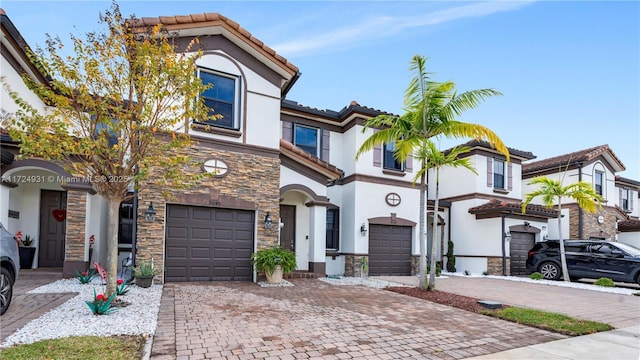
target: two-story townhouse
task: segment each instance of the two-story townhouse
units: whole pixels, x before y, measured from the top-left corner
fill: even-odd
[[[594,214],[588,213],[581,209],[574,200],[563,199],[562,212],[563,230],[562,239],[605,239],[615,241],[618,221],[627,219],[627,214],[619,205],[621,193],[616,185],[616,173],[625,170],[624,165],[607,144],[524,164],[522,172],[523,194],[536,190],[535,186],[528,185],[529,180],[538,176],[544,176],[562,181],[565,186],[574,182],[583,181],[592,184],[596,192],[602,196],[603,200],[602,208]],[[550,222],[547,236],[551,239],[559,239],[559,234],[556,222]],[[534,203],[540,203],[540,199],[534,199]]]
[[[640,248],[640,211],[639,207],[640,193],[640,181],[635,180],[619,176],[615,176],[615,186],[618,190],[618,196],[616,205],[622,211],[627,214],[627,219],[617,221],[617,240]]]
[[[355,101],[339,111],[317,109],[304,106],[286,99],[281,105],[282,143],[302,150],[317,161],[330,163],[342,170],[342,177],[328,183],[315,183],[319,187],[326,187],[327,198],[326,213],[319,213],[326,217],[326,222],[310,213],[317,202],[312,186],[301,183],[295,184],[293,179],[300,177],[301,171],[284,161],[282,169],[282,192],[281,212],[284,224],[281,241],[284,245],[294,242],[299,262],[307,247],[309,228],[308,222],[316,221],[316,228],[321,225],[326,234],[325,248],[320,249],[325,256],[326,275],[344,274],[348,276],[373,275],[408,275],[415,274],[418,255],[418,234],[416,226],[418,220],[419,189],[411,183],[414,176],[413,161],[410,156],[403,164],[393,159],[393,144],[386,144],[364,154],[356,161],[355,157],[361,143],[376,130],[368,129],[363,133],[363,125],[366,119],[379,115],[381,111],[361,106]],[[294,223],[296,227],[287,229],[287,223]]]
[[[539,205],[528,205],[524,214],[521,209],[523,192],[521,181],[523,162],[536,158],[531,152],[509,148],[510,161],[484,141],[472,140],[462,145],[470,147],[470,151],[460,156],[468,159],[479,175],[475,175],[467,169],[446,167],[440,169],[440,205],[438,210],[439,224],[443,225],[438,239],[441,243],[436,245],[439,251],[436,257],[446,265],[446,259],[441,256],[446,252],[448,239],[454,243],[456,267],[459,272],[467,270],[473,273],[506,274],[528,274],[525,265],[528,250],[546,235],[549,219],[557,216],[557,211],[547,209]],[[435,187],[429,186],[429,198],[433,199],[435,195]],[[428,179],[434,179],[434,169],[429,169]],[[433,211],[433,204],[429,209]]]

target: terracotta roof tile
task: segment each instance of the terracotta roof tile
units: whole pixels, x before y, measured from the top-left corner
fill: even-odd
[[[305,151],[291,143],[283,139],[280,139],[280,146],[281,150],[287,150],[299,159],[306,163],[307,165],[320,167],[326,171],[333,178],[330,180],[335,180],[341,177],[344,173],[342,170],[331,164]]]
[[[521,210],[522,202],[509,202],[493,199],[486,203],[478,206],[469,208],[468,212],[472,214],[491,213],[507,213],[511,212],[515,214],[522,214]],[[557,210],[547,208],[541,205],[529,204],[526,208],[526,214],[542,216],[550,218],[555,218],[558,214]]]
[[[609,152],[614,161],[616,161],[624,170],[624,165],[608,146],[607,144],[585,149],[570,153],[549,158],[525,164],[523,164],[523,173],[529,173],[541,170],[554,169],[559,169],[567,166],[571,162],[588,162],[605,153]]]
[[[251,45],[257,50],[277,63],[292,75],[296,75],[299,71],[299,69],[251,34],[250,32],[243,28],[236,22],[228,18],[217,13],[205,13],[201,14],[181,15],[170,16],[148,17],[130,19],[129,22],[133,28],[137,28],[162,24],[166,26],[171,30],[172,25],[178,28],[183,28],[187,27],[192,28],[205,27],[217,25],[225,27],[243,39],[247,44]]]
[[[626,220],[618,222],[618,231],[625,232],[633,232],[640,231],[640,220],[636,219],[632,219],[630,220]]]

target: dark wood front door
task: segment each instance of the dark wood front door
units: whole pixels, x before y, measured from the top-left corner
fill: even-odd
[[[60,214],[66,212],[67,202],[66,192],[62,191],[41,190],[40,205],[40,223],[39,244],[38,267],[62,267],[64,261],[66,226],[66,215],[64,219]],[[62,221],[57,220],[62,219]]]
[[[282,223],[284,223],[284,227],[281,229],[280,238],[280,243],[283,248],[288,249],[295,251],[295,218],[296,207],[289,205],[280,205],[280,215]]]

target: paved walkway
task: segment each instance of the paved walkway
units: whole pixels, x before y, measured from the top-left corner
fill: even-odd
[[[42,315],[52,309],[59,306],[76,295],[75,293],[53,294],[25,294],[30,290],[62,278],[62,270],[55,269],[39,270],[21,270],[14,286],[14,292],[11,305],[7,311],[0,319],[0,344],[8,336],[32,320]]]
[[[461,359],[561,339],[565,336],[504,321],[378,289],[355,286],[334,286],[312,279],[296,279],[294,287],[262,288],[253,283],[219,282],[185,283],[165,285],[158,327],[151,354],[151,359],[287,359],[317,358],[328,359]]]
[[[577,318],[607,323],[617,328],[631,327],[640,325],[640,296],[625,295],[548,285],[481,277],[471,277],[451,276],[446,278],[437,278],[436,283],[436,289],[486,300],[495,300],[509,305],[537,309],[564,314]],[[416,277],[379,277],[385,280],[413,285],[417,284]]]

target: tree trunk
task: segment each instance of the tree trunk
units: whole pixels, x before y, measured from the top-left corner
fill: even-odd
[[[120,199],[109,197],[107,201],[109,211],[107,235],[107,262],[106,267],[107,275],[105,297],[109,297],[116,292],[118,266],[117,268],[118,250],[118,237]]]
[[[560,251],[561,259],[561,263],[563,279],[566,282],[570,282],[570,279],[567,266],[565,250],[564,241],[562,235],[562,222],[561,220],[562,216],[561,212],[562,208],[561,203],[561,198],[559,198],[558,203],[558,209],[559,213],[558,218],[559,242]]]
[[[433,217],[433,236],[430,255],[430,266],[428,286],[428,290],[431,291],[435,290],[436,266],[436,251],[437,247],[438,227],[438,218],[439,196],[439,169],[440,168],[436,167],[435,194],[435,199]]]
[[[426,199],[427,195],[426,188],[426,171],[422,173],[420,181],[420,214],[419,218],[420,246],[420,262],[418,278],[419,283],[418,286],[421,289],[425,289],[427,285],[425,277],[427,265],[426,254],[427,243],[426,224]],[[422,162],[422,169],[424,169],[426,165],[424,159]]]

